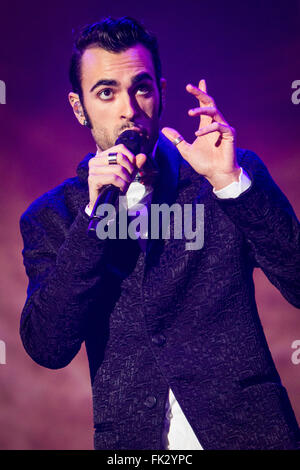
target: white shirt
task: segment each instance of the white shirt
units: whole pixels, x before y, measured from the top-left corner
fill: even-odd
[[[170,450],[204,450],[183,412],[170,387],[169,393],[165,408],[165,422],[163,434],[163,444],[165,449]],[[126,195],[128,214],[130,216],[130,209],[135,216],[134,208],[136,204],[144,204],[146,208],[151,201],[153,188],[145,186],[138,182],[132,182],[129,186]],[[234,182],[227,186],[219,190],[213,189],[214,194],[220,198],[236,198],[250,187],[251,181],[245,170],[241,169],[238,182]],[[143,251],[145,251],[147,239],[138,238],[140,244]],[[88,215],[92,215],[88,205],[85,210]]]

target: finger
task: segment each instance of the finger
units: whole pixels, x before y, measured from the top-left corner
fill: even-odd
[[[166,127],[162,129],[162,132],[165,136],[167,138],[175,145],[180,153],[183,157],[184,158],[188,153],[190,148],[190,144],[185,141],[184,139],[179,143],[176,145],[174,142],[177,138],[182,137],[179,132],[174,129]]]
[[[198,116],[202,116],[202,115],[211,117],[215,120],[224,124],[228,125],[224,118],[220,112],[216,107],[199,107],[197,108],[193,108],[188,111],[188,114],[193,117]],[[206,124],[210,123],[208,121]],[[204,120],[203,123],[204,125]]]
[[[195,135],[198,137],[209,134],[210,133],[218,131],[219,132],[224,136],[222,137],[232,140],[234,140],[235,132],[233,128],[228,125],[218,122],[217,123],[216,121],[211,124],[203,128],[202,128],[195,132]]]
[[[93,159],[89,160],[89,168],[91,169],[96,167],[109,166],[107,165],[112,166],[109,162],[109,154],[112,153],[116,153],[116,164],[122,165],[129,173],[133,172],[135,168],[135,161],[134,163],[134,164],[130,161],[128,157],[122,153],[113,151],[110,148],[108,154],[106,150],[106,152],[99,155],[99,157],[94,157]],[[135,156],[134,159],[135,160]]]
[[[196,87],[191,86],[190,92],[195,95],[198,99],[201,107],[204,107],[206,104],[206,107],[211,107],[216,109],[213,99],[207,95],[207,89],[206,82],[204,79],[200,79],[198,86],[198,90]],[[199,127],[203,127],[209,125],[212,121],[209,114],[203,114],[200,116]],[[189,88],[186,89],[189,91]]]
[[[136,155],[136,166],[139,170],[140,169],[143,167],[147,160],[147,156],[146,155],[141,153],[141,154]]]
[[[188,112],[189,115],[192,116],[198,116],[202,114],[205,115],[213,117],[217,114],[217,109],[214,107],[200,107],[196,108],[191,108]]]
[[[119,144],[99,153],[97,152],[96,156],[93,158],[98,158],[107,157],[109,153],[119,153],[127,157],[127,158],[134,166],[135,162],[135,155],[129,150],[128,150],[126,146],[122,144]]]
[[[89,177],[97,177],[100,175],[115,175],[120,177],[126,181],[130,183],[132,179],[131,175],[124,166],[116,164],[112,165],[104,165],[92,167],[89,172]]]
[[[205,79],[202,79],[199,81],[198,88],[201,90],[206,94],[207,94],[207,88]]]
[[[106,151],[108,155],[108,153],[117,152],[122,154],[127,157],[130,162],[134,165],[135,165],[135,155],[123,144],[119,144],[111,148]]]
[[[208,106],[214,106],[215,104],[213,98],[211,97],[204,91],[200,88],[196,87],[191,84],[186,85],[186,90],[193,95],[199,100],[201,104]],[[206,85],[203,84],[202,80],[200,80],[202,88],[206,90]]]
[[[129,184],[127,181],[115,174],[101,174],[103,175],[99,175],[89,176],[89,183],[90,193],[92,193],[94,189],[98,192],[104,185],[114,184],[113,185],[119,188],[125,193],[127,189]],[[90,199],[92,199],[91,196]]]

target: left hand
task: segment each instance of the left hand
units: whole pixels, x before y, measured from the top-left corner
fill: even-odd
[[[189,110],[189,116],[200,116],[199,129],[195,132],[196,138],[194,142],[190,144],[183,140],[177,145],[177,147],[182,156],[194,169],[199,174],[203,175],[211,184],[216,190],[221,189],[234,181],[238,181],[241,168],[239,166],[237,162],[235,148],[235,130],[229,125],[216,107],[214,100],[207,94],[205,80],[200,80],[198,88],[192,85],[187,85],[186,90],[198,99],[200,106]],[[162,133],[173,142],[180,135],[178,131],[170,128],[163,128]]]

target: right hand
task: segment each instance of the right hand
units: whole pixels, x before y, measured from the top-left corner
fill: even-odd
[[[142,168],[145,163],[147,158],[146,155],[141,153],[136,156],[129,151],[123,144],[119,144],[99,153],[94,157],[89,160],[89,174],[88,178],[89,192],[89,208],[92,210],[95,204],[101,189],[104,185],[112,184],[120,189],[125,194],[130,184],[133,180],[138,170]],[[117,153],[117,164],[108,164],[108,153]]]

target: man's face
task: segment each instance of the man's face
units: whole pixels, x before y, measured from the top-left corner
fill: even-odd
[[[82,89],[84,106],[92,127],[92,134],[99,150],[105,150],[113,146],[119,135],[126,129],[132,129],[140,131],[145,135],[147,144],[144,152],[151,151],[158,137],[159,127],[159,115],[160,95],[156,80],[154,67],[151,54],[144,46],[139,44],[123,52],[117,53],[112,53],[98,47],[91,47],[83,53],[81,65]]]

